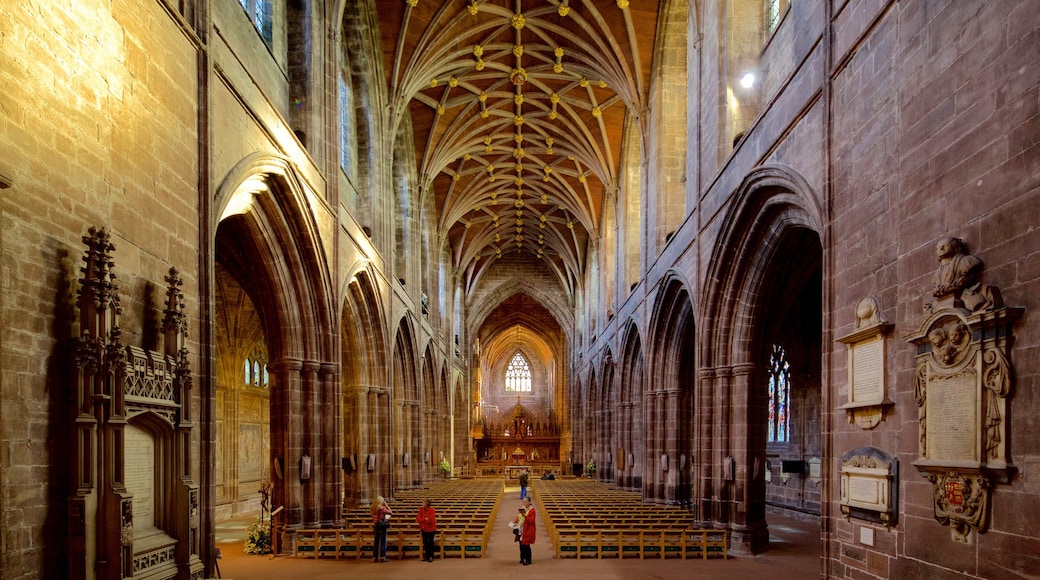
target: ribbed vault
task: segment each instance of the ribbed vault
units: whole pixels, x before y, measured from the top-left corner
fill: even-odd
[[[414,138],[417,174],[423,194],[435,197],[440,231],[448,238],[455,268],[464,274],[464,285],[471,289],[495,259],[511,253],[520,254],[552,271],[567,291],[573,293],[584,276],[589,239],[599,234],[602,205],[617,188],[622,138],[626,117],[641,131],[659,6],[658,1],[527,0],[461,0],[450,2],[399,0],[379,3],[379,17],[394,127],[410,122]]]

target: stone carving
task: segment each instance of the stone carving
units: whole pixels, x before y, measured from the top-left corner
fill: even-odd
[[[873,429],[883,420],[885,411],[894,404],[887,397],[887,335],[893,327],[882,314],[878,300],[871,295],[860,300],[855,309],[855,332],[836,339],[847,346],[848,388],[848,402],[840,407],[846,411],[849,422],[853,422],[865,429]]]
[[[939,265],[932,278],[932,295],[937,301],[930,308],[940,307],[950,301],[952,306],[964,308],[971,312],[983,309],[992,309],[1000,306],[999,293],[995,288],[981,285],[978,280],[983,268],[983,262],[975,256],[967,253],[963,241],[954,237],[946,237],[938,240],[935,250]]]
[[[1016,470],[1008,458],[1006,408],[1013,389],[1013,370],[1010,357],[1014,323],[1021,317],[1023,309],[1004,307],[998,288],[980,283],[984,264],[978,257],[968,254],[961,239],[949,237],[938,241],[936,249],[939,265],[932,278],[932,286],[920,329],[906,338],[918,347],[912,392],[918,410],[919,432],[919,458],[913,465],[933,484],[935,520],[950,527],[954,539],[968,542],[972,531],[985,532],[990,487],[997,482],[1007,482]]]
[[[134,533],[133,526],[133,506],[131,498],[122,500],[121,511],[121,544],[124,546],[131,546],[133,542],[133,537]]]
[[[934,514],[937,521],[944,525],[949,525],[955,539],[966,542],[971,529],[983,529],[987,512],[990,482],[989,477],[965,475],[955,471],[944,473],[930,473],[925,476],[933,483],[934,501]]]
[[[888,526],[894,524],[897,511],[898,473],[898,460],[881,450],[873,447],[861,447],[852,450],[842,456],[840,464],[840,509],[847,519],[852,517],[877,522]]]
[[[1000,445],[1002,441],[1000,426],[1002,422],[1000,401],[1007,397],[1010,391],[1011,380],[1010,375],[1010,366],[1003,352],[996,348],[986,350],[983,354],[983,384],[986,388],[986,452],[989,458],[997,459]]]
[[[867,327],[878,326],[889,322],[881,313],[878,300],[872,296],[865,297],[857,304],[855,315],[856,317],[855,328],[859,329]]]

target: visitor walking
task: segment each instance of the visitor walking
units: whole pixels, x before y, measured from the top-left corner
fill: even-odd
[[[521,473],[519,477],[520,491],[520,499],[524,499],[526,496],[526,492],[529,481],[529,476],[528,471],[525,467]]]

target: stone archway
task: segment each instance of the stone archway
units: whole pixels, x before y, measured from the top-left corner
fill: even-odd
[[[282,523],[288,527],[332,525],[339,521],[342,478],[340,469],[341,443],[337,430],[341,422],[338,356],[338,319],[334,314],[330,275],[318,224],[313,214],[306,187],[289,160],[276,155],[256,154],[239,163],[221,185],[219,220],[214,241],[215,259],[242,287],[256,307],[266,341],[270,379],[270,471],[272,483],[272,506],[285,508]]]
[[[702,519],[731,529],[733,549],[757,554],[767,546],[766,499],[768,345],[777,334],[768,329],[776,327],[770,308],[776,304],[773,293],[786,277],[781,275],[786,250],[811,252],[810,256],[786,256],[790,268],[822,264],[821,211],[806,181],[784,166],[772,165],[758,168],[746,177],[735,195],[726,216],[709,265],[698,354],[700,365],[696,407],[702,411],[697,434],[699,443],[696,461],[698,514]],[[731,412],[716,416],[712,411],[728,404]]]
[[[686,285],[674,272],[663,280],[652,318],[649,343],[651,374],[656,379],[648,384],[647,411],[648,465],[653,464],[655,469],[644,483],[645,496],[660,502],[686,504],[692,499],[692,457],[695,448],[694,431],[694,386],[696,382],[695,347],[695,331],[692,302]]]
[[[384,318],[376,287],[372,281],[376,278],[369,270],[361,269],[351,277],[346,287],[342,318],[342,368],[343,446],[345,461],[345,479],[344,502],[348,504],[367,503],[381,491],[376,466],[376,457],[388,453],[383,447],[388,444],[390,431],[389,418],[385,410],[389,408],[389,396],[387,368],[387,336],[383,324]]]
[[[618,480],[620,488],[631,491],[642,491],[644,471],[646,467],[643,397],[645,388],[642,342],[636,325],[630,322],[624,336],[621,349],[620,376],[620,395],[617,407],[618,426],[620,433],[619,451],[622,456],[616,458],[619,476]]]

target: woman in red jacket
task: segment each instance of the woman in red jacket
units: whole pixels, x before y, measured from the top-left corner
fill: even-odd
[[[534,506],[532,504],[530,494],[524,500],[524,511],[521,536],[520,540],[521,562],[524,565],[530,565],[532,557],[531,545],[535,543],[536,533],[535,527],[536,523],[536,515]]]
[[[423,560],[427,562],[432,562],[434,554],[434,538],[436,531],[436,514],[428,498],[424,498],[421,506],[418,511],[416,518],[421,532],[423,547]]]

